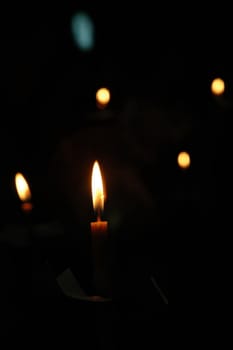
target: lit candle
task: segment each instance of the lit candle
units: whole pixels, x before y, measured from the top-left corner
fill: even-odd
[[[92,192],[93,208],[97,215],[97,219],[95,222],[91,222],[90,227],[91,225],[92,240],[93,274],[93,280],[95,291],[98,295],[107,296],[111,295],[110,268],[110,251],[108,229],[108,221],[101,221],[101,214],[104,208],[105,193],[100,169],[99,165],[97,161],[95,161],[93,166],[92,175]]]
[[[15,184],[17,192],[19,197],[22,202],[21,204],[21,208],[24,213],[30,213],[32,210],[33,206],[31,202],[31,192],[28,184],[24,176],[20,173],[16,173],[15,178]]]

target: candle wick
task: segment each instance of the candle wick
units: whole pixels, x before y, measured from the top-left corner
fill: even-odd
[[[100,209],[98,209],[97,214],[97,221],[101,221],[101,216]]]

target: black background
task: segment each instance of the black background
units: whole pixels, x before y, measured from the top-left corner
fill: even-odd
[[[88,289],[88,262],[85,269],[79,267],[88,257],[80,254],[87,243],[80,232],[88,232],[88,224],[93,217],[88,183],[92,161],[99,157],[105,171],[109,193],[104,217],[111,218],[115,210],[120,216],[120,225],[113,232],[119,239],[117,251],[119,285],[129,283],[124,292],[119,286],[119,293],[131,293],[134,289],[133,304],[140,310],[139,293],[150,294],[151,286],[139,288],[136,293],[135,279],[141,278],[140,285],[146,284],[144,272],[140,273],[140,262],[144,261],[145,270],[154,274],[168,297],[168,237],[183,247],[182,254],[189,254],[203,231],[208,235],[215,225],[216,195],[216,178],[220,145],[223,139],[224,127],[231,113],[232,78],[230,49],[224,43],[221,33],[213,37],[206,29],[208,41],[198,25],[198,20],[190,22],[192,16],[186,13],[186,23],[180,21],[180,16],[168,14],[167,9],[142,5],[135,5],[128,8],[118,5],[102,6],[79,2],[66,1],[64,5],[6,8],[1,13],[1,63],[0,67],[1,115],[0,155],[1,159],[1,225],[3,233],[9,225],[25,225],[25,218],[21,217],[20,206],[13,183],[14,174],[19,170],[26,175],[31,185],[35,210],[32,216],[32,225],[54,221],[59,222],[66,235],[62,238],[49,238],[36,243],[33,251],[4,242],[1,246],[6,289],[4,296],[8,301],[5,317],[27,320],[19,298],[13,303],[16,288],[26,304],[28,299],[41,298],[42,293],[52,293],[45,277],[36,277],[43,274],[43,259],[48,259],[56,275],[69,266]],[[79,10],[88,12],[95,23],[95,48],[89,52],[82,52],[75,46],[70,29],[71,16]],[[112,94],[111,102],[106,111],[99,112],[95,102],[95,92],[99,86],[108,86]],[[226,92],[222,98],[216,99],[210,92],[211,79],[220,75],[226,82]],[[191,166],[186,172],[177,167],[176,157],[183,148],[191,154]],[[86,310],[82,304],[74,306],[58,303],[66,316],[72,318],[75,307],[84,315]],[[168,311],[157,294],[157,301],[151,301],[151,310]],[[51,309],[48,318],[55,322],[54,329],[65,327],[64,323],[56,324]],[[18,323],[14,322],[10,331],[17,332]],[[72,333],[71,321],[65,332]],[[31,268],[33,284],[28,276]],[[128,263],[130,255],[134,262]],[[137,317],[132,317],[135,326]]]

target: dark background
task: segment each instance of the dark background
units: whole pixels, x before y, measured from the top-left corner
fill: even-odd
[[[180,31],[171,23],[166,11],[161,9],[135,5],[128,9],[115,5],[105,7],[79,2],[66,1],[65,5],[53,7],[39,5],[32,8],[4,9],[1,13],[1,63],[0,70],[1,110],[0,145],[1,167],[1,226],[3,232],[9,228],[17,231],[21,225],[25,228],[27,221],[22,215],[13,182],[14,174],[19,171],[26,175],[31,187],[35,209],[30,219],[33,226],[42,223],[50,225],[47,236],[35,240],[32,251],[23,237],[21,243],[18,234],[15,242],[4,238],[2,246],[3,270],[8,284],[12,284],[5,296],[9,305],[19,284],[27,286],[18,293],[24,298],[25,293],[33,299],[52,293],[41,267],[46,259],[51,263],[55,276],[69,266],[88,290],[88,255],[82,254],[83,248],[88,246],[88,225],[93,218],[89,180],[92,163],[97,157],[103,166],[108,190],[105,217],[112,226],[112,233],[116,240],[117,282],[119,295],[123,298],[130,295],[134,301],[140,299],[139,294],[150,295],[152,286],[138,288],[136,293],[135,278],[143,286],[149,273],[153,273],[164,292],[168,297],[168,236],[185,249],[181,253],[188,254],[202,232],[210,232],[215,226],[217,162],[225,124],[231,114],[232,72],[230,68],[231,56],[220,35],[206,42],[202,50],[202,36],[191,24]],[[95,48],[89,52],[82,52],[75,44],[71,35],[70,24],[72,15],[81,10],[89,13],[95,24]],[[95,102],[95,91],[102,86],[108,86],[111,92],[111,102],[105,111],[99,111]],[[217,99],[210,92],[211,79],[219,75],[225,80],[227,89],[223,97]],[[176,157],[181,150],[189,151],[191,158],[191,167],[184,172],[177,166]],[[151,308],[167,311],[157,294],[157,300]],[[51,222],[58,224],[64,234],[57,237]],[[32,268],[33,284],[26,274]],[[21,307],[18,317],[26,318]],[[12,332],[16,332],[18,326],[13,326]]]
[[[208,171],[213,175],[217,143],[223,133],[224,115],[230,110],[221,109],[211,95],[209,87],[212,78],[219,75],[227,79],[227,99],[231,89],[230,52],[226,47],[220,33],[206,42],[205,50],[202,50],[201,32],[193,28],[193,36],[189,30],[193,25],[187,26],[187,37],[173,25],[165,9],[136,6],[126,9],[121,6],[99,6],[86,3],[76,3],[68,1],[67,5],[25,8],[5,8],[1,14],[1,147],[2,170],[1,174],[2,190],[6,192],[2,196],[3,210],[12,195],[11,179],[16,170],[22,169],[30,177],[32,185],[38,186],[47,175],[48,168],[61,140],[80,128],[96,110],[94,95],[98,87],[106,85],[111,89],[112,99],[109,108],[113,116],[130,124],[131,129],[136,128],[134,118],[136,106],[130,108],[131,104],[140,103],[141,112],[146,107],[149,122],[142,120],[143,128],[142,152],[147,152],[149,147],[155,154],[153,163],[160,161],[164,164],[158,169],[162,177],[169,176],[168,169],[176,173],[177,166],[174,160],[181,147],[193,152],[193,172],[197,173],[199,178]],[[84,53],[75,46],[71,33],[70,24],[72,15],[80,10],[86,11],[92,16],[95,26],[95,48],[90,52]],[[145,142],[147,138],[147,149],[143,148]],[[148,134],[152,127],[155,133]]]

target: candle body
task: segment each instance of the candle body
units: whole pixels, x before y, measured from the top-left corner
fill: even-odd
[[[93,286],[96,294],[102,296],[107,297],[111,297],[111,269],[110,242],[108,232],[108,221],[97,221],[95,222],[91,222],[92,245],[93,271]]]

